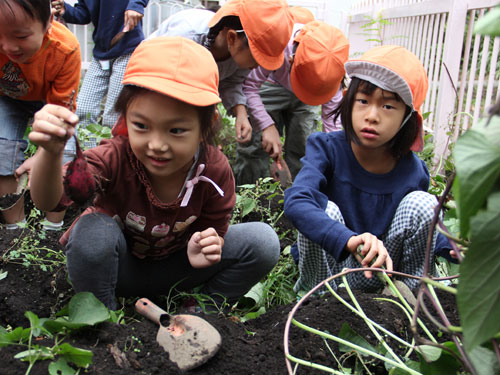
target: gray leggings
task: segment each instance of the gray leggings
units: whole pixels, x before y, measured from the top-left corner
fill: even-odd
[[[117,223],[109,216],[102,214],[88,214],[80,218],[72,230],[67,247],[67,266],[70,279],[76,292],[90,291],[109,308],[116,309],[115,296],[150,296],[166,294],[174,287],[179,290],[187,290],[204,283],[202,292],[212,296],[217,303],[222,302],[224,296],[228,303],[234,303],[269,272],[279,260],[280,246],[278,237],[272,228],[264,223],[256,222],[231,225],[225,237],[221,262],[211,267],[200,269],[193,269],[188,260],[186,251],[179,251],[164,260],[140,259],[131,254],[128,250],[125,238]]]

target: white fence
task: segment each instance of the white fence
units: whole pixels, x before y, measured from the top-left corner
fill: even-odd
[[[450,139],[455,140],[459,133],[486,114],[486,109],[496,102],[500,95],[498,84],[500,76],[499,52],[500,38],[491,38],[473,34],[473,27],[486,11],[497,4],[497,0],[364,0],[353,5],[351,13],[345,20],[343,27],[350,41],[351,49],[351,56],[356,56],[379,44],[398,44],[406,47],[421,59],[428,73],[430,86],[424,105],[423,112],[428,112],[429,116],[425,122],[426,127],[434,132],[435,152],[437,156],[445,155]],[[368,27],[370,21],[375,22]]]

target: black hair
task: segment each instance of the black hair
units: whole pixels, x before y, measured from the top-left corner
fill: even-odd
[[[221,30],[225,27],[238,31],[244,29],[238,16],[225,16],[215,25],[209,29],[205,43],[204,42],[204,47],[210,50],[210,49],[214,43],[217,36]],[[245,33],[242,32],[237,34],[239,38],[243,38],[247,47],[248,45],[248,41]]]
[[[207,144],[215,144],[215,137],[221,122],[214,122],[216,110],[216,104],[213,105],[205,106],[194,106],[198,111],[201,128],[202,137],[201,150],[200,156],[202,157]],[[122,89],[114,105],[114,110],[124,116],[133,99],[138,96],[151,90],[142,87],[131,85],[125,85]]]
[[[12,4],[14,3],[21,7],[33,20],[39,20],[45,28],[49,22],[51,17],[51,0],[0,0],[0,8],[8,8],[13,16]]]
[[[353,77],[348,87],[346,92],[337,108],[328,115],[333,116],[334,122],[340,117],[343,125],[347,140],[351,142],[359,143],[360,142],[354,131],[352,121],[352,109],[355,102],[355,97],[357,92],[361,92],[366,95],[370,95],[379,87],[376,85],[356,77]],[[389,142],[389,147],[393,156],[397,158],[407,155],[418,134],[419,129],[417,112],[412,110],[407,104],[404,119],[411,113],[410,117],[398,132]],[[402,98],[397,93],[393,93],[397,101],[403,102]]]

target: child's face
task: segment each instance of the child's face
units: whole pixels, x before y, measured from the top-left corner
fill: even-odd
[[[397,134],[402,123],[406,110],[406,105],[401,101],[397,100],[395,94],[377,88],[373,93],[369,95],[359,91],[355,94],[355,100],[352,109],[352,119],[353,129],[360,142],[360,145],[369,148],[374,148],[387,147],[387,143]]]
[[[149,91],[139,95],[130,102],[126,112],[126,119],[129,139],[132,150],[137,158],[142,162],[151,177],[168,177],[171,181],[176,177],[185,178],[185,174],[191,166],[195,155],[202,140],[201,127],[199,113],[196,107],[155,92]]]
[[[45,26],[38,20],[31,18],[19,5],[14,2],[10,2],[11,11],[6,5],[2,6],[0,10],[0,53],[5,54],[12,61],[18,63],[25,63],[41,48],[44,36],[50,26],[50,22]]]

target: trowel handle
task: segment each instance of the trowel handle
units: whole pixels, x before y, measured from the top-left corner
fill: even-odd
[[[153,303],[153,302],[146,298],[141,298],[136,302],[135,307],[137,312],[153,321],[159,325],[161,325],[160,320],[161,322],[161,317],[165,315],[169,316],[169,314],[165,311]]]

